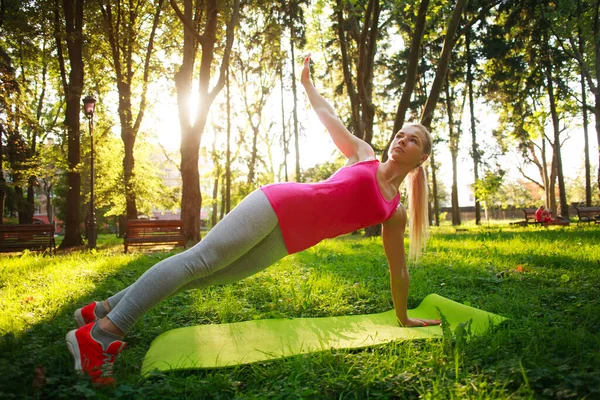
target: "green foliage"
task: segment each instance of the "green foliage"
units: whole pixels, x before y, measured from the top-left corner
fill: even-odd
[[[494,197],[501,187],[505,173],[506,172],[498,168],[497,171],[486,171],[483,178],[480,179],[474,183],[474,191],[476,195],[480,200],[484,208],[488,208],[494,204]]]
[[[154,160],[158,157],[156,148],[146,141],[141,141],[136,144],[134,155],[136,162],[134,171],[135,175],[133,185],[136,195],[138,214],[151,215],[154,209],[165,210],[173,210],[178,206],[180,195],[180,186],[168,187],[164,180],[164,172]],[[116,216],[125,214],[125,193],[123,185],[123,142],[118,138],[110,136],[98,150],[98,176],[96,180],[97,200],[98,207],[106,209],[105,216]]]
[[[318,164],[305,170],[303,174],[304,180],[306,182],[317,182],[322,181],[329,178],[334,173],[345,164],[346,160],[342,155],[338,155],[337,159],[331,162],[327,162]]]
[[[541,197],[529,192],[526,188],[522,181],[510,180],[512,181],[503,181],[495,196],[492,196],[493,200],[488,204],[500,205],[503,209],[510,208],[526,208],[538,203]],[[544,193],[540,189],[540,192]]]

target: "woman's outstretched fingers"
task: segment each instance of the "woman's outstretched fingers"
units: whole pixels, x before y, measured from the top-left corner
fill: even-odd
[[[310,80],[310,63],[311,55],[309,52],[304,59],[303,69],[301,75],[301,83],[304,84],[308,83]]]

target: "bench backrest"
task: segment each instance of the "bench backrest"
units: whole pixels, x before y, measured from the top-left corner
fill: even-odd
[[[588,214],[600,213],[600,207],[575,207],[579,215],[580,214]]]
[[[535,220],[535,214],[537,210],[536,208],[523,208],[523,213],[524,211],[526,221],[529,221],[527,220],[531,219]]]
[[[34,249],[37,248],[43,249],[49,247],[53,247],[54,233],[54,225],[50,224],[20,224],[16,225],[0,225],[0,250],[5,251],[19,250],[26,248]]]
[[[12,224],[8,225],[2,224],[0,227],[0,239],[5,238],[25,238],[35,236],[50,237],[54,235],[54,225],[50,224]]]
[[[126,236],[129,238],[146,236],[179,235],[183,235],[183,220],[128,220],[127,225]]]

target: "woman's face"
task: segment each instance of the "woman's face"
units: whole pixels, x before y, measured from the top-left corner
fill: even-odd
[[[416,126],[409,125],[402,128],[395,136],[389,151],[389,158],[397,162],[409,165],[413,168],[419,165],[426,160],[428,156],[424,151],[426,139],[420,129]]]

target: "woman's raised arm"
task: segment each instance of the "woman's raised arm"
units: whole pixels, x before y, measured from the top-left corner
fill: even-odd
[[[310,60],[310,55],[305,58],[301,78],[301,82],[305,89],[307,95],[312,107],[332,138],[335,144],[348,160],[349,164],[375,157],[373,149],[366,142],[351,134],[341,121],[337,116],[333,108],[318,92],[310,80],[310,70],[309,66]]]

